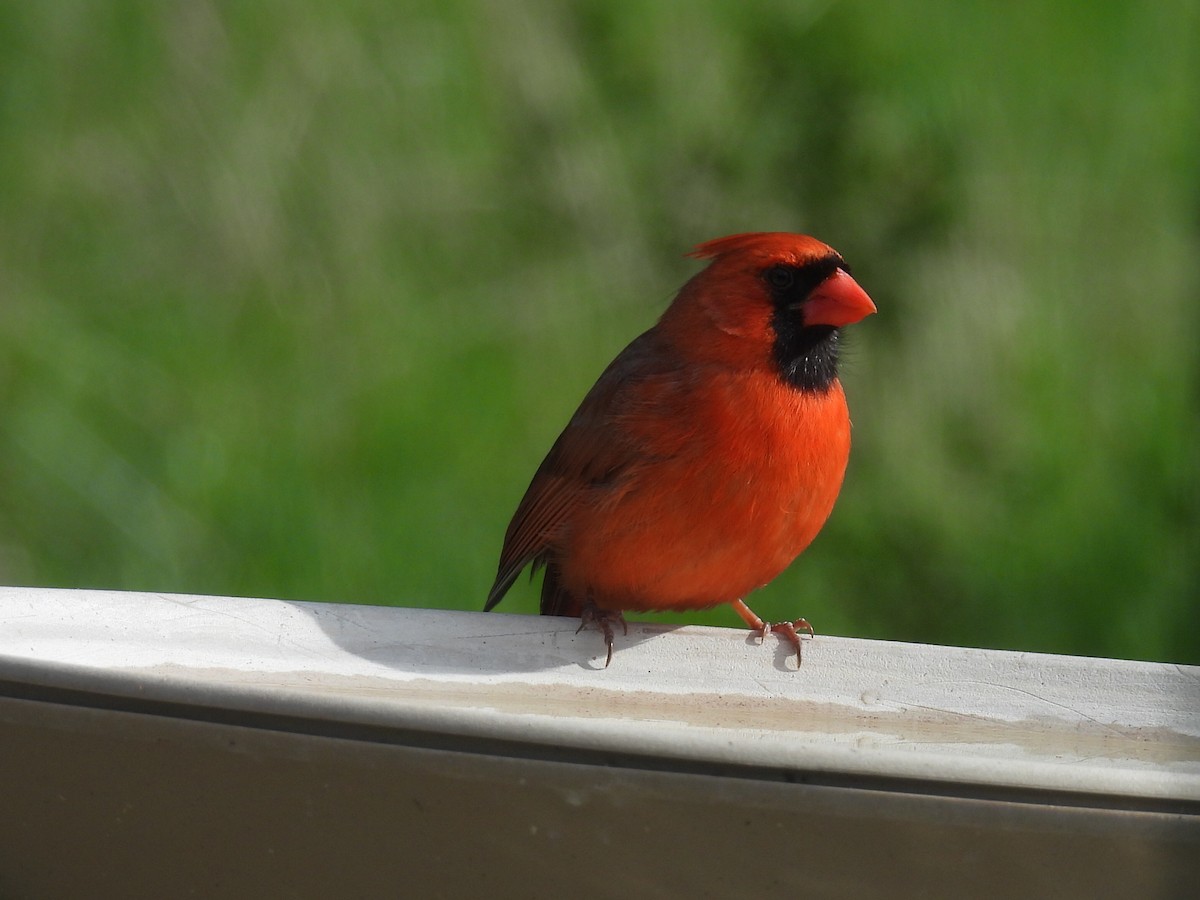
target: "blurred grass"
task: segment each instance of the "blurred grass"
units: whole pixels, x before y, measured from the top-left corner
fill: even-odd
[[[857,440],[844,494],[825,533],[789,572],[751,601],[768,619],[803,614],[829,633],[1200,663],[1200,415],[1200,165],[1198,15],[1194,3],[1019,4],[789,3],[354,3],[0,3],[0,582],[272,596],[477,609],[491,580],[504,526],[539,460],[605,363],[653,319],[695,266],[680,255],[700,240],[745,229],[809,230],[843,250],[881,311],[853,330],[846,376]],[[536,589],[521,587],[501,609],[533,611]],[[686,619],[736,625],[728,609]]]

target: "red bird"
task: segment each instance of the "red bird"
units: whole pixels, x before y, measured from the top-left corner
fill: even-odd
[[[805,619],[769,625],[752,612],[741,598],[772,581],[810,544],[829,516],[841,487],[850,447],[850,422],[844,393],[837,376],[839,329],[877,311],[837,251],[809,236],[785,233],[748,233],[702,243],[689,255],[713,261],[682,288],[656,325],[628,345],[605,370],[542,462],[509,524],[485,611],[495,607],[527,564],[545,568],[540,610],[543,615],[578,616],[602,630],[611,663],[614,621],[628,631],[621,612],[702,609],[729,602],[752,630],[784,634],[801,656],[798,629],[813,634]]]

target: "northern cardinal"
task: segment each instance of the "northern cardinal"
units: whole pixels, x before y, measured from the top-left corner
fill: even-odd
[[[684,285],[655,326],[630,343],[603,372],[538,468],[508,528],[485,611],[495,607],[527,564],[545,568],[540,610],[543,615],[577,616],[602,630],[611,663],[614,621],[628,631],[622,612],[702,609],[729,602],[754,631],[781,633],[801,653],[800,631],[813,632],[805,619],[769,625],[749,609],[741,598],[774,579],[810,544],[829,516],[842,484],[850,446],[850,422],[844,392],[837,377],[839,329],[877,311],[837,251],[809,236],[785,233],[747,233],[704,242],[689,255],[712,262]]]

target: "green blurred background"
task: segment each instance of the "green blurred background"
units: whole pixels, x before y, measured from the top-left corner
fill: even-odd
[[[850,330],[845,376],[857,442],[841,500],[825,532],[789,572],[750,601],[768,619],[806,614],[822,633],[1200,663],[1200,365],[1200,16],[1195,3],[619,2],[47,2],[0,1],[0,583],[210,593],[478,609],[491,582],[505,525],[542,456],[607,361],[651,322],[697,265],[681,255],[703,239],[745,230],[810,231],[843,251],[881,312]],[[534,612],[537,588],[522,581],[500,610]],[[741,625],[730,609],[668,620]]]

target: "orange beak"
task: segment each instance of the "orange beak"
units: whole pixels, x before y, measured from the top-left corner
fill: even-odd
[[[820,324],[839,327],[855,323],[877,311],[875,304],[851,276],[839,268],[809,293],[808,297],[799,305],[803,312],[804,325],[816,325]]]

